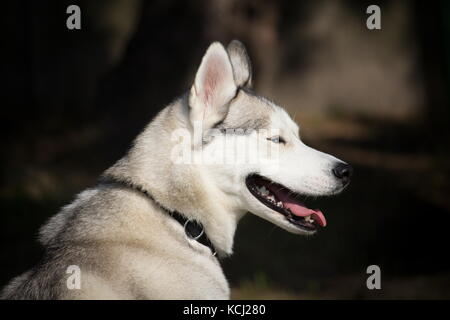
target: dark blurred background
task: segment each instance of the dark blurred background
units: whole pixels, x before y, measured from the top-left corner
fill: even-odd
[[[163,0],[29,1],[5,1],[0,12],[2,36],[1,91],[2,127],[0,201],[0,286],[35,263],[42,251],[35,239],[39,227],[78,192],[94,184],[99,174],[125,153],[132,140],[159,110],[188,89],[204,52],[211,41],[227,43],[236,37],[245,43],[252,58],[256,90],[286,108],[302,126],[302,135],[308,144],[352,163],[356,169],[353,182],[344,194],[319,204],[327,216],[330,225],[312,238],[296,237],[248,214],[238,227],[234,256],[222,263],[231,282],[233,298],[450,298],[449,226],[450,222],[449,86],[450,56],[450,3],[446,1],[427,2],[421,1],[295,1],[255,0],[179,1]],[[380,265],[382,273],[382,290],[369,291],[366,287],[366,267],[372,264]],[[374,3],[381,7],[381,30],[366,29],[366,7]],[[66,9],[71,3],[81,6],[81,30],[68,30]]]

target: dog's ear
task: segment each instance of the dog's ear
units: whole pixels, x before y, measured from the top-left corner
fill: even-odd
[[[231,62],[227,52],[221,43],[215,42],[210,45],[204,56],[196,75],[194,84],[191,89],[189,98],[190,114],[190,120],[192,124],[201,122],[203,129],[213,127],[215,123],[222,121],[225,118],[228,111],[229,102],[233,99],[236,93],[237,87],[234,80]]]
[[[252,88],[252,72],[251,63],[245,47],[239,40],[234,40],[230,42],[227,48],[228,53],[232,64],[235,82],[237,86]]]

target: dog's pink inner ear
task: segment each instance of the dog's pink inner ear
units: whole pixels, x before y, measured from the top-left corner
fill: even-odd
[[[229,102],[235,94],[236,86],[234,82],[232,66],[227,53],[223,46],[218,43],[213,43],[208,49],[202,60],[202,62],[196,76],[194,86],[196,95],[194,104],[196,108],[200,108],[204,111],[211,108],[212,110],[207,112],[215,112]]]
[[[220,71],[225,69],[223,65],[219,65],[222,63],[218,57],[211,57],[211,60],[206,67],[205,74],[204,72],[202,99],[205,103],[205,104],[209,105],[214,102],[214,95],[216,90],[220,90],[219,86],[221,81],[223,81]]]

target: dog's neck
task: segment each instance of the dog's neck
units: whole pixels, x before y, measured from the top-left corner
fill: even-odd
[[[161,209],[162,213],[175,220],[179,222],[184,229],[184,231],[188,237],[197,241],[201,244],[207,247],[211,250],[211,254],[214,256],[218,253],[205,231],[203,226],[201,222],[187,218],[186,215],[177,211],[172,211],[168,209],[163,205],[156,200],[152,194],[151,194],[139,185],[133,184],[129,182],[123,181],[107,175],[103,175],[99,182],[102,184],[109,184],[116,185],[127,188],[131,189],[140,193],[155,204],[155,205]]]
[[[194,219],[201,222],[219,256],[226,256],[232,253],[234,234],[239,220],[244,213],[234,209],[231,203],[225,201],[229,198],[225,196],[219,196],[222,192],[216,185],[212,184],[202,169],[198,166],[190,164],[176,164],[171,159],[173,144],[171,137],[173,131],[179,128],[180,122],[175,116],[175,108],[179,108],[177,115],[183,110],[183,97],[172,105],[165,108],[157,116],[136,139],[133,146],[125,157],[121,159],[104,173],[104,177],[110,177],[131,184],[139,185],[145,191],[152,195],[157,202],[169,210],[181,212],[189,219]]]

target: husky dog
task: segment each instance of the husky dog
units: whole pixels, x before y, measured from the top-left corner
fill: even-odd
[[[321,196],[338,194],[348,185],[352,172],[351,167],[339,159],[306,146],[299,138],[299,128],[282,108],[253,92],[251,65],[244,46],[234,39],[226,49],[218,42],[212,43],[204,55],[190,91],[162,110],[136,139],[128,153],[104,173],[96,186],[80,193],[72,203],[64,207],[40,229],[39,240],[45,249],[44,257],[35,267],[14,279],[3,289],[1,297],[5,299],[229,299],[230,290],[218,259],[232,253],[234,235],[238,221],[245,213],[250,212],[292,233],[310,235],[327,223],[321,211],[309,209],[299,200],[299,196]],[[241,151],[226,144],[232,138],[247,145],[263,146],[271,152],[269,158],[276,154],[278,168],[265,161],[250,161],[238,164],[217,161],[207,164],[200,161],[177,161],[174,151],[181,141],[174,136],[174,132],[183,132],[191,136],[188,148],[194,156],[200,152],[213,159],[217,150],[225,150],[226,155],[239,157]],[[194,134],[198,126],[202,134]]]

